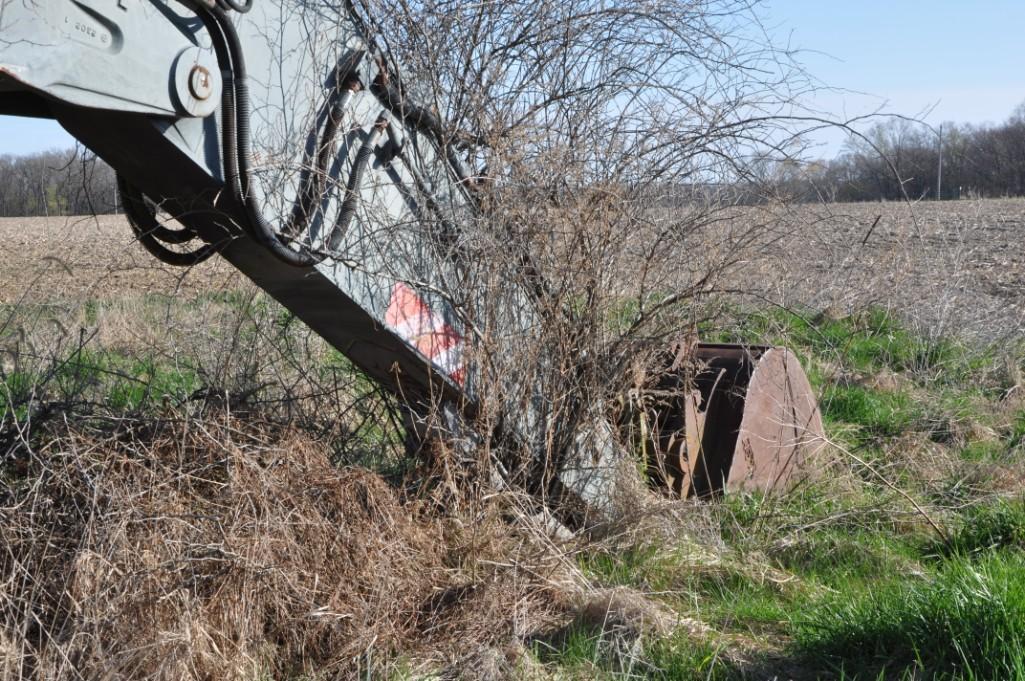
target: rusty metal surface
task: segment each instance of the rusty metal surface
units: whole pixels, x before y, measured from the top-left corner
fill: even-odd
[[[733,491],[759,491],[765,493],[785,491],[801,477],[806,462],[824,445],[824,430],[815,395],[797,358],[786,348],[755,346],[699,344],[692,355],[696,365],[689,376],[678,370],[668,371],[659,388],[677,390],[677,397],[663,403],[661,412],[655,416],[652,443],[658,456],[657,464],[648,468],[657,484],[677,496],[707,498]]]
[[[702,393],[705,418],[701,455],[702,465],[695,479],[695,492],[700,496],[716,495],[738,490],[764,492],[785,491],[797,480],[804,464],[824,443],[824,430],[815,395],[797,358],[786,348],[754,346],[699,345],[695,354],[702,367],[697,376],[697,384]]]
[[[736,445],[725,482],[725,491],[742,490],[767,492],[786,490],[798,479],[806,461],[823,446],[825,439],[821,416],[814,394],[802,367],[793,353],[784,348],[771,348],[760,357],[747,387]]]

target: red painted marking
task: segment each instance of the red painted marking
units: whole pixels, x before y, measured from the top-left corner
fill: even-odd
[[[463,337],[439,315],[435,313],[417,293],[404,283],[397,283],[393,289],[388,307],[385,314],[385,322],[393,331],[448,374],[456,382],[462,386],[466,378],[461,356]]]

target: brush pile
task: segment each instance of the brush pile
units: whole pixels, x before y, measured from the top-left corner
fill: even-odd
[[[222,415],[200,419],[196,417],[68,426],[4,465],[0,486],[0,678],[130,678],[173,679],[286,678],[315,673],[317,678],[380,677],[401,664],[456,669],[472,666],[478,675],[516,664],[524,641],[564,621],[574,576],[539,532],[512,530],[498,500],[465,519],[429,512],[427,503],[404,499],[372,471],[332,466],[325,446],[289,429]]]

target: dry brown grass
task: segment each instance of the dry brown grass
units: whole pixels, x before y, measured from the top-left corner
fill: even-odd
[[[224,416],[71,427],[16,463],[16,474],[0,490],[0,668],[3,678],[154,678],[163,679],[286,678],[306,674],[319,678],[381,677],[393,669],[400,655],[410,667],[461,669],[487,651],[511,651],[565,619],[577,581],[541,533],[504,521],[501,501],[477,509],[476,516],[439,518],[401,495],[370,471],[332,466],[325,446],[298,433]]]

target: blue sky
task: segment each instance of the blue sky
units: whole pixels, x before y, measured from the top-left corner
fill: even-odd
[[[788,41],[791,47],[804,50],[798,57],[810,74],[826,85],[846,91],[823,93],[809,103],[817,109],[841,117],[855,117],[884,107],[886,112],[922,117],[933,126],[945,121],[980,123],[1004,121],[1025,98],[1025,0],[820,0],[768,0],[763,7],[767,25],[778,41]],[[830,156],[838,150],[843,138],[840,133],[823,134],[823,155]]]
[[[776,39],[802,51],[798,58],[819,82],[842,91],[824,92],[806,104],[837,117],[853,117],[884,108],[888,112],[920,117],[930,108],[934,109],[923,117],[932,124],[948,121],[980,123],[1003,121],[1025,97],[1025,0],[801,0],[766,0],[761,10],[767,26]],[[74,141],[53,122],[0,117],[0,153],[19,154],[72,145]],[[840,133],[821,133],[821,156],[835,155],[843,141]]]

